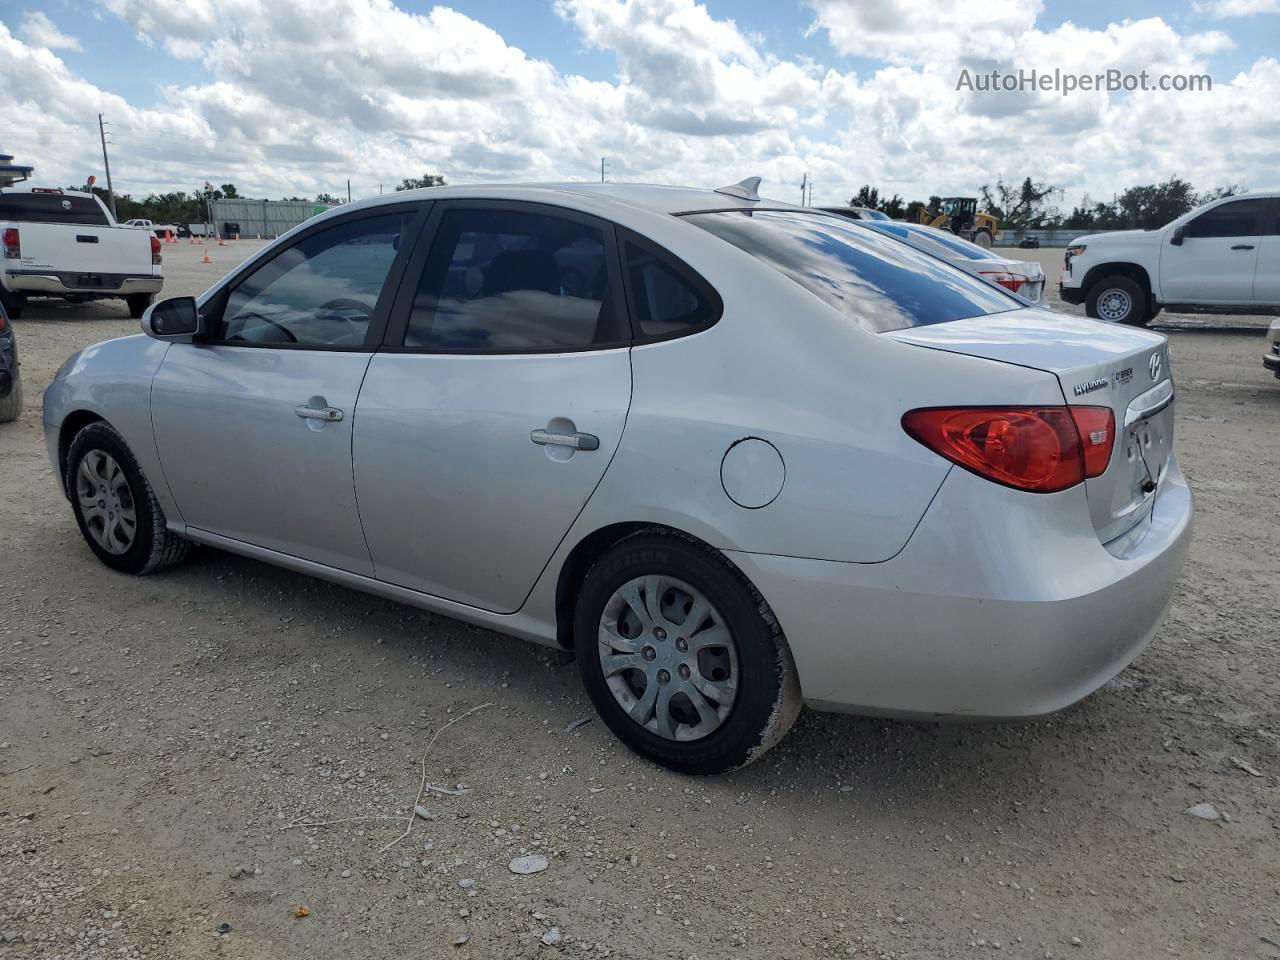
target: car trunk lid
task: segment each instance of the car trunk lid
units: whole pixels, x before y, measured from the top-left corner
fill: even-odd
[[[1107,470],[1085,482],[1093,526],[1104,544],[1129,531],[1148,516],[1173,445],[1173,391],[1166,338],[1150,331],[1064,316],[1039,309],[1028,309],[894,331],[884,334],[901,342],[1000,361],[1049,372],[1058,378],[1068,405],[1109,406],[1115,417],[1116,439]]]

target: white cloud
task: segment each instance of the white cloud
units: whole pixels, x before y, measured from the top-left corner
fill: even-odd
[[[81,50],[81,45],[78,39],[61,31],[46,14],[40,11],[31,11],[24,16],[20,29],[22,33],[32,45],[49,49],[60,49]]]
[[[1206,13],[1217,18],[1226,18],[1245,17],[1261,14],[1271,14],[1280,13],[1280,0],[1209,0],[1209,2],[1195,2],[1194,8],[1197,12]]]
[[[812,0],[817,25],[838,53],[828,63],[769,55],[762,40],[691,0],[556,0],[555,9],[586,46],[613,54],[618,72],[612,81],[589,80],[530,56],[500,30],[444,6],[415,14],[384,0],[191,0],[179,9],[167,0],[101,0],[105,8],[154,45],[207,66],[209,80],[162,88],[158,105],[135,105],[77,75],[46,45],[0,26],[0,56],[10,80],[0,108],[4,146],[53,184],[79,182],[101,165],[93,114],[102,109],[114,125],[113,173],[120,188],[136,194],[232,181],[247,195],[308,195],[343,192],[348,176],[358,196],[429,170],[453,181],[591,179],[603,154],[615,178],[714,186],[759,173],[769,194],[792,200],[806,171],[817,182],[820,201],[845,200],[864,182],[911,197],[975,192],[982,184],[1029,175],[1067,188],[1070,203],[1086,190],[1098,196],[1177,173],[1201,188],[1230,183],[1265,186],[1280,128],[1271,106],[1280,99],[1280,62],[1265,57],[1234,77],[1216,77],[1210,93],[980,93],[955,90],[958,71],[1026,68],[1200,73],[1231,41],[1223,32],[1182,33],[1158,17],[1097,28],[1037,28],[1041,0],[888,1],[886,5]],[[848,68],[847,54],[880,60],[882,68],[859,74]]]

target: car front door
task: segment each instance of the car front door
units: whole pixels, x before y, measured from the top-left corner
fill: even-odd
[[[448,201],[434,207],[423,243],[408,267],[382,349],[372,359],[357,406],[354,453],[356,495],[377,579],[495,612],[516,611],[603,476],[622,435],[631,395],[629,337],[612,225],[569,211],[525,203]]]
[[[236,279],[203,307],[210,332],[206,342],[172,345],[153,381],[152,400],[154,433],[165,477],[186,523],[196,529],[356,573],[372,576],[372,563],[362,533],[354,495],[351,457],[352,421],[361,384],[382,330],[410,244],[425,211],[416,204],[374,209],[318,225]]]
[[[1166,303],[1223,304],[1249,304],[1253,298],[1254,279],[1261,229],[1270,202],[1263,198],[1243,198],[1226,202],[1208,210],[1184,224],[1181,245],[1165,242],[1162,246],[1160,269],[1161,300]]]
[[[1264,223],[1263,235],[1258,238],[1259,242],[1258,256],[1255,274],[1253,297],[1254,301],[1261,306],[1280,307],[1280,197],[1273,197],[1270,201],[1270,210]]]

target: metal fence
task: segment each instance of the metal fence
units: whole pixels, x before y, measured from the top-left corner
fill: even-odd
[[[1111,233],[1119,231],[1086,228],[1082,229],[1036,229],[1016,230],[1007,228],[1002,231],[1001,240],[995,245],[1005,247],[1017,247],[1024,238],[1038,240],[1041,247],[1064,248],[1080,236]]]
[[[281,201],[238,199],[219,199],[211,201],[210,208],[214,231],[221,233],[236,232],[227,228],[228,224],[239,226],[239,235],[244,238],[260,237],[270,239],[277,237],[314,216],[327,210],[330,206],[306,201]]]

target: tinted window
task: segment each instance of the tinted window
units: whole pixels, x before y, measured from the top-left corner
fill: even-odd
[[[109,226],[110,222],[105,212],[95,199],[88,197],[79,197],[56,194],[9,193],[0,195],[0,220],[25,222],[66,223],[86,225]]]
[[[788,277],[866,329],[877,332],[937,323],[1017,309],[1025,304],[946,263],[855,223],[798,211],[737,211],[691,215],[686,219],[738,247]]]
[[[593,226],[550,215],[525,211],[461,209],[444,212],[418,286],[403,345],[441,351],[508,352],[578,348],[624,341],[609,285],[604,233]]]
[[[665,337],[687,332],[708,325],[718,318],[718,305],[691,283],[674,264],[639,245],[629,242],[623,244],[639,330],[647,337]]]
[[[1266,231],[1261,229],[1264,215],[1268,209],[1268,202],[1263,199],[1246,199],[1226,203],[1195,218],[1188,225],[1186,236],[1208,238],[1257,236]]]
[[[361,347],[382,287],[398,250],[401,235],[412,214],[392,214],[347,221],[304,237],[240,283],[230,295],[216,339],[259,344]]]

